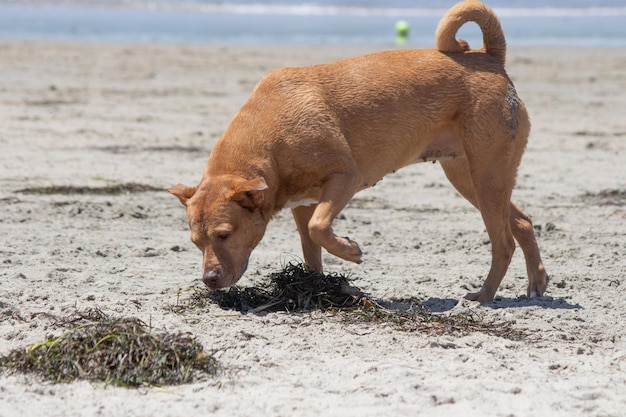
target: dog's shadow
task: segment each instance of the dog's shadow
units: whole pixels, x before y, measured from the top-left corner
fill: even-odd
[[[507,308],[518,308],[539,307],[544,309],[567,310],[585,309],[579,303],[573,304],[562,298],[554,298],[550,296],[545,296],[531,299],[525,296],[520,296],[516,298],[502,297],[497,297],[493,302],[484,304],[484,307],[496,309]]]
[[[482,307],[494,309],[505,309],[524,308],[537,307],[545,309],[554,309],[569,310],[584,309],[584,307],[577,303],[573,304],[562,298],[555,298],[547,296],[531,299],[525,296],[520,296],[516,298],[504,297],[497,296],[493,302],[483,304]],[[424,308],[433,313],[443,313],[453,310],[463,300],[448,298],[437,298],[431,297],[421,303]],[[401,307],[399,304],[397,307]]]

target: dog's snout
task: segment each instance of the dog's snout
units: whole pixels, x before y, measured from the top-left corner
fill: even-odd
[[[204,273],[202,280],[206,286],[210,288],[210,289],[214,289],[218,287],[218,283],[219,275],[217,271],[215,270],[211,270]]]

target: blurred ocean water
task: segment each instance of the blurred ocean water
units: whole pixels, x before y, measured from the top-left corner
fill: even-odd
[[[444,12],[456,1],[416,0],[316,0],[308,1],[268,0],[52,0],[0,0],[0,39],[79,40],[117,42],[214,43],[219,44],[326,44],[391,45],[395,43],[394,23],[401,19],[409,22],[410,30],[407,46],[428,47],[433,46],[435,29]],[[523,46],[593,46],[626,47],[626,0],[546,0],[486,0],[500,17],[509,44]],[[459,34],[474,47],[481,46],[481,36],[475,25],[466,25]]]

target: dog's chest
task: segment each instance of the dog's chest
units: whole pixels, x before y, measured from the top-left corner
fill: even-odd
[[[304,198],[304,199],[292,201],[287,201],[287,202],[284,207],[285,208],[289,208],[289,209],[298,207],[303,206],[307,206],[314,205],[319,203],[319,201],[313,198]]]

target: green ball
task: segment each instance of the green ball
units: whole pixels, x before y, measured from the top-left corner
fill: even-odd
[[[405,37],[408,36],[409,31],[410,27],[408,22],[404,20],[400,20],[396,22],[395,26],[396,34],[399,36]]]

